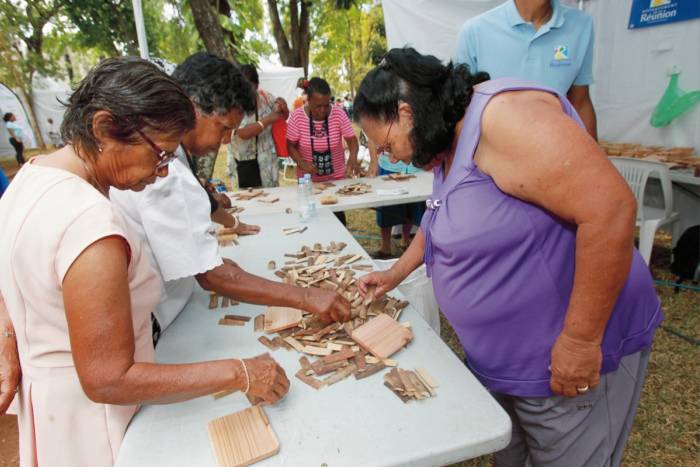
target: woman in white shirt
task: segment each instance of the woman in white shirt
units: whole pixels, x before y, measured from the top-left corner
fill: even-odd
[[[8,112],[4,114],[3,119],[7,128],[9,141],[15,150],[15,156],[17,161],[20,166],[24,165],[25,160],[23,156],[24,145],[22,139],[22,127],[16,123],[17,117],[13,114]]]

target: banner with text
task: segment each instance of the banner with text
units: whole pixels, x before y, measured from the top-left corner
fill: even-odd
[[[700,0],[633,0],[632,4],[628,29],[633,29],[661,25],[681,21],[695,19],[700,17]]]

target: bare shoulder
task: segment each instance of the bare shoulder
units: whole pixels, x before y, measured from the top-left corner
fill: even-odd
[[[510,91],[501,93],[493,97],[489,102],[485,108],[482,117],[482,126],[488,126],[495,122],[503,123],[521,118],[530,118],[535,114],[562,113],[563,111],[561,104],[557,96],[545,91],[533,90],[524,90],[520,91]]]

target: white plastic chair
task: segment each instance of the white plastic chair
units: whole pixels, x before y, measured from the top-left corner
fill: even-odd
[[[640,229],[639,238],[639,250],[647,264],[649,264],[656,231],[662,227],[669,226],[673,240],[678,238],[679,214],[673,211],[673,205],[672,186],[668,167],[662,163],[631,158],[611,157],[611,161],[627,182],[634,194],[637,202],[637,225]],[[660,181],[664,202],[664,209],[644,205],[644,194],[648,179],[652,173],[656,173]]]
[[[282,176],[283,180],[293,182],[297,182],[296,173],[296,169],[297,165],[295,161],[289,156],[287,157],[281,158],[282,162],[283,173]],[[293,169],[291,178],[287,174],[287,169],[291,167]]]

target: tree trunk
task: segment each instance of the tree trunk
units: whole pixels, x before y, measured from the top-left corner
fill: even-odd
[[[354,101],[355,89],[355,71],[353,59],[354,46],[353,41],[351,20],[349,15],[346,15],[348,29],[347,27],[347,31],[348,41],[351,45],[351,49],[348,54],[348,64],[349,86],[351,97]]]
[[[302,67],[306,76],[308,74],[309,50],[310,39],[309,28],[309,8],[312,3],[308,0],[289,0],[290,22],[290,32],[291,46],[280,17],[277,4],[277,0],[267,0],[270,17],[272,22],[273,32],[281,62],[284,66]]]
[[[18,86],[19,93],[24,104],[26,104],[26,109],[28,114],[30,126],[31,126],[35,136],[37,145],[41,150],[45,150],[46,146],[43,137],[39,128],[33,102],[33,96],[27,93],[27,90],[22,86]]]
[[[231,50],[227,47],[223,31],[219,23],[218,14],[212,7],[208,0],[189,0],[190,7],[197,30],[206,48],[209,52],[235,63]]]

